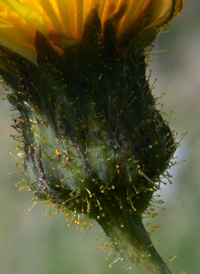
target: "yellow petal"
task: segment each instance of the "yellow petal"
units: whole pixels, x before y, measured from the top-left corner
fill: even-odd
[[[81,39],[83,32],[86,19],[92,9],[96,9],[103,27],[106,20],[113,20],[113,22],[118,39],[123,39],[124,35],[130,34],[130,38],[134,40],[138,37],[144,37],[148,30],[151,32],[155,27],[159,27],[170,20],[179,13],[182,8],[183,0],[36,0],[32,1],[28,0],[0,0],[0,43],[9,47],[25,56],[31,51],[29,60],[33,58],[34,44],[34,37],[37,30],[50,39],[53,37],[62,37],[62,39]],[[123,14],[116,16],[123,8]]]
[[[23,32],[20,28],[20,32],[18,27],[14,27],[10,29],[10,28],[6,26],[2,27],[1,25],[0,38],[0,43],[1,45],[10,49],[19,54],[21,54],[26,58],[32,61],[33,62],[35,62],[36,58],[35,50],[33,46],[34,40],[34,39],[26,35],[26,32]]]

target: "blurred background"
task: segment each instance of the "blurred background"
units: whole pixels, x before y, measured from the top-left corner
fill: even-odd
[[[200,4],[198,0],[188,1],[187,6],[181,16],[175,22],[172,33],[163,34],[157,39],[155,47],[151,55],[152,83],[156,77],[158,80],[155,85],[154,93],[159,97],[166,93],[160,100],[164,105],[164,110],[169,113],[173,110],[172,117],[169,117],[171,128],[177,131],[181,137],[187,130],[188,134],[181,142],[181,147],[176,151],[177,162],[186,161],[173,167],[170,171],[173,175],[173,185],[162,186],[161,195],[165,202],[164,206],[166,210],[158,210],[159,215],[155,220],[148,219],[149,231],[153,225],[162,225],[161,229],[157,230],[152,236],[157,248],[166,261],[170,258],[179,254],[179,258],[170,263],[170,268],[173,274],[183,273],[198,274],[200,270],[200,262],[199,258],[200,248],[200,222],[199,218],[200,202],[199,196],[200,192],[200,83],[200,33],[199,29],[200,23],[199,13],[200,9]],[[45,218],[43,216],[46,210],[43,204],[37,204],[29,215],[28,211],[33,203],[28,200],[33,196],[28,192],[19,192],[14,185],[20,179],[20,175],[15,174],[8,176],[8,172],[15,170],[16,159],[8,153],[19,144],[8,136],[13,135],[10,107],[6,100],[0,100],[0,107],[1,112],[0,119],[0,182],[1,186],[0,197],[0,273],[5,274],[110,274],[126,273],[121,264],[115,264],[112,269],[108,269],[108,264],[105,260],[106,254],[98,250],[101,243],[95,239],[103,232],[96,223],[93,229],[81,233],[74,227],[68,228],[64,216],[60,214]],[[0,93],[4,93],[3,88]]]

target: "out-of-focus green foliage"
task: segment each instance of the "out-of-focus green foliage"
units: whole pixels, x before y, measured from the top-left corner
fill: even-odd
[[[180,258],[169,264],[173,274],[183,273],[183,271],[193,274],[199,273],[200,265],[199,258],[199,231],[200,227],[199,214],[200,204],[199,200],[200,182],[199,174],[200,154],[200,129],[199,124],[200,110],[199,106],[200,100],[199,89],[200,85],[199,72],[200,57],[199,52],[200,39],[199,30],[199,14],[200,4],[198,0],[188,1],[181,20],[177,20],[172,33],[161,35],[151,56],[156,61],[152,63],[152,80],[158,78],[155,88],[155,93],[158,97],[166,91],[166,95],[159,102],[164,102],[164,108],[168,113],[173,109],[173,113],[170,124],[180,135],[186,131],[190,132],[183,140],[177,152],[178,162],[187,159],[187,161],[170,169],[173,174],[173,185],[164,187],[161,191],[162,197],[165,201],[166,212],[161,211],[158,218],[154,220],[149,219],[145,222],[150,222],[149,231],[152,225],[162,225],[162,228],[152,235],[158,249],[167,261],[169,256],[180,254]],[[14,185],[21,177],[17,174],[8,176],[8,172],[15,170],[16,160],[7,153],[19,144],[8,136],[15,133],[11,128],[11,122],[10,105],[5,101],[0,101],[0,107],[1,111],[0,122],[1,131],[0,138],[1,159],[0,172],[1,189],[0,194],[0,270],[1,274],[55,274],[88,274],[125,273],[120,264],[114,265],[113,269],[108,269],[108,264],[105,260],[106,255],[96,249],[102,243],[95,240],[102,231],[96,223],[93,229],[79,233],[75,228],[68,228],[62,214],[47,218],[41,217],[45,212],[43,205],[37,205],[32,211],[31,216],[27,213],[32,204],[28,199],[33,195],[25,192],[20,193]],[[158,52],[168,48],[170,52],[162,53]],[[158,239],[162,243],[157,243]]]

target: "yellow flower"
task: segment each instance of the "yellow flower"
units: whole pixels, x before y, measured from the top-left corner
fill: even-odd
[[[36,55],[34,44],[34,38],[37,31],[41,32],[45,36],[61,50],[65,40],[77,39],[81,39],[83,32],[86,19],[92,9],[96,9],[103,27],[106,20],[111,20],[115,29],[118,41],[122,41],[128,32],[132,39],[136,39],[150,36],[152,30],[158,29],[169,21],[181,11],[182,7],[182,0],[31,0],[0,0],[0,44],[22,55],[35,63]]]

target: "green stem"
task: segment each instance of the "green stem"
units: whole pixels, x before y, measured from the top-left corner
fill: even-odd
[[[148,234],[145,229],[140,216],[132,213],[128,210],[123,209],[117,213],[112,218],[108,215],[104,218],[97,220],[106,233],[116,245],[118,249],[124,258],[130,263],[134,270],[138,274],[169,274],[171,273],[166,264],[162,259],[152,244]]]

